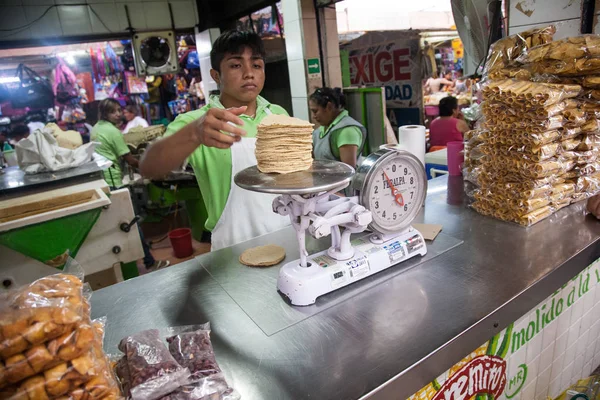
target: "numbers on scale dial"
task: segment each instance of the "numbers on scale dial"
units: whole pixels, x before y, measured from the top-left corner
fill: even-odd
[[[378,220],[385,225],[393,225],[397,221],[401,221],[404,217],[412,208],[418,193],[417,175],[412,166],[407,165],[401,160],[392,158],[381,166],[375,175],[373,181],[369,195],[370,199],[370,203],[373,207],[374,218]]]

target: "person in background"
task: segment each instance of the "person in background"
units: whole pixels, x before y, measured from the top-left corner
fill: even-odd
[[[463,134],[469,130],[467,123],[463,120],[458,118],[460,113],[458,106],[458,102],[455,97],[449,96],[440,100],[439,107],[440,116],[431,122],[430,129],[430,141],[431,147],[446,146],[448,142],[457,141],[463,141]]]
[[[149,125],[147,121],[139,115],[137,107],[133,105],[127,105],[124,110],[123,113],[126,122],[126,126],[123,130],[123,134],[127,134],[130,129],[137,127],[148,127]]]
[[[457,94],[463,93],[467,91],[468,89],[467,83],[467,79],[463,79],[464,72],[463,69],[459,69],[458,71],[457,69],[457,78],[455,82],[454,93]]]
[[[366,129],[358,122],[351,117],[345,109],[345,96],[340,88],[326,88],[317,89],[310,97],[309,105],[313,118],[320,126],[313,133],[313,151],[315,159],[342,161],[356,169],[358,157],[362,151],[366,140]]]
[[[8,136],[8,140],[9,142],[13,147],[21,140],[28,137],[30,135],[30,131],[28,127],[28,126],[20,124],[13,127],[13,128],[7,136]]]
[[[112,98],[108,98],[100,101],[98,108],[98,122],[94,125],[91,135],[91,140],[101,143],[95,151],[112,162],[112,166],[104,171],[104,179],[112,189],[117,189],[123,186],[120,159],[124,159],[128,164],[134,168],[138,166],[138,161],[131,153],[124,140],[123,136],[117,127],[122,119],[122,109],[118,101]],[[140,227],[138,223],[138,228],[144,252],[144,264],[148,270],[154,270],[164,268],[169,265],[169,261],[159,261],[155,260],[151,253],[148,245],[145,241]]]
[[[212,232],[211,251],[227,247],[282,228],[290,224],[289,219],[275,214],[272,210],[272,196],[243,190],[232,181],[236,173],[257,164],[254,152],[258,125],[269,114],[288,114],[282,107],[272,104],[259,95],[264,86],[266,52],[260,36],[253,32],[235,31],[224,32],[214,43],[210,54],[211,68],[210,74],[219,87],[221,95],[209,97],[207,105],[199,109],[179,115],[167,128],[164,138],[148,148],[141,163],[142,175],[152,178],[160,178],[182,165],[186,158],[192,166],[209,215],[204,228]]]
[[[432,94],[437,93],[441,91],[442,85],[449,87],[453,87],[455,83],[451,80],[452,76],[452,72],[446,72],[443,77],[439,78],[430,78],[426,81],[425,85],[425,89],[426,93]]]

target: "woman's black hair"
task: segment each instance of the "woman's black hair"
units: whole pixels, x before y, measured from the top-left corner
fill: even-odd
[[[457,98],[450,96],[449,96],[440,100],[439,105],[439,113],[441,117],[452,116],[454,111],[458,108],[458,102]]]
[[[325,87],[323,88],[316,89],[314,93],[310,96],[310,100],[322,107],[325,108],[330,101],[336,108],[345,108],[346,104],[345,97],[341,88],[333,88]]]
[[[117,109],[121,107],[120,103],[116,100],[112,98],[107,98],[99,102],[98,109],[98,116],[99,120],[109,121],[108,116]]]
[[[218,37],[214,43],[210,53],[211,67],[215,70],[219,72],[221,63],[227,54],[242,54],[245,48],[250,48],[253,55],[261,58],[264,60],[266,56],[265,49],[262,40],[259,35],[253,32],[249,31],[230,30],[225,32]]]

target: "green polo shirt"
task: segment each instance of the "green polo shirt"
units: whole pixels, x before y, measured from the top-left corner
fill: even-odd
[[[339,161],[340,157],[340,148],[345,145],[356,145],[359,149],[363,140],[362,133],[358,127],[354,126],[349,126],[338,130],[333,131],[330,140],[332,153]],[[329,133],[341,119],[348,115],[348,110],[342,111],[326,129],[322,126],[319,128],[320,132],[319,137],[322,139],[329,134]]]
[[[123,186],[122,179],[122,173],[119,158],[131,152],[130,151],[124,140],[123,135],[119,129],[114,125],[107,121],[99,120],[92,129],[91,136],[91,140],[101,143],[94,151],[103,156],[112,162],[112,166],[103,171],[105,180],[109,186],[117,188]]]
[[[231,149],[219,149],[211,147],[200,146],[188,157],[188,161],[193,168],[209,216],[204,227],[211,232],[222,215],[231,189],[232,171]],[[255,137],[259,123],[268,115],[267,109],[273,114],[279,114],[288,115],[285,109],[277,105],[271,104],[259,95],[257,99],[257,108],[255,117],[244,115],[239,116],[244,122],[243,128],[249,138]],[[201,108],[178,116],[173,122],[168,125],[165,136],[172,135],[188,124],[200,118],[211,108],[215,107],[225,109],[217,96],[211,96],[208,104]]]

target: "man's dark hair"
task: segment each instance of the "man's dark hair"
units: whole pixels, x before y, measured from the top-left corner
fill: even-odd
[[[346,104],[345,96],[341,88],[334,88],[324,87],[322,88],[316,89],[314,93],[310,97],[310,99],[320,106],[325,108],[329,102],[332,102],[335,108],[345,108]]]
[[[463,68],[461,68],[456,71],[462,75],[460,76],[464,75],[464,71]]]
[[[211,64],[212,68],[219,72],[221,63],[227,54],[241,54],[246,48],[250,48],[254,56],[258,56],[264,59],[266,54],[262,40],[258,34],[249,31],[230,30],[232,31],[227,31],[220,35],[214,43],[210,54]]]
[[[458,101],[455,97],[449,96],[440,100],[439,105],[439,113],[441,117],[451,116],[453,115],[453,111],[457,109],[458,107]]]

